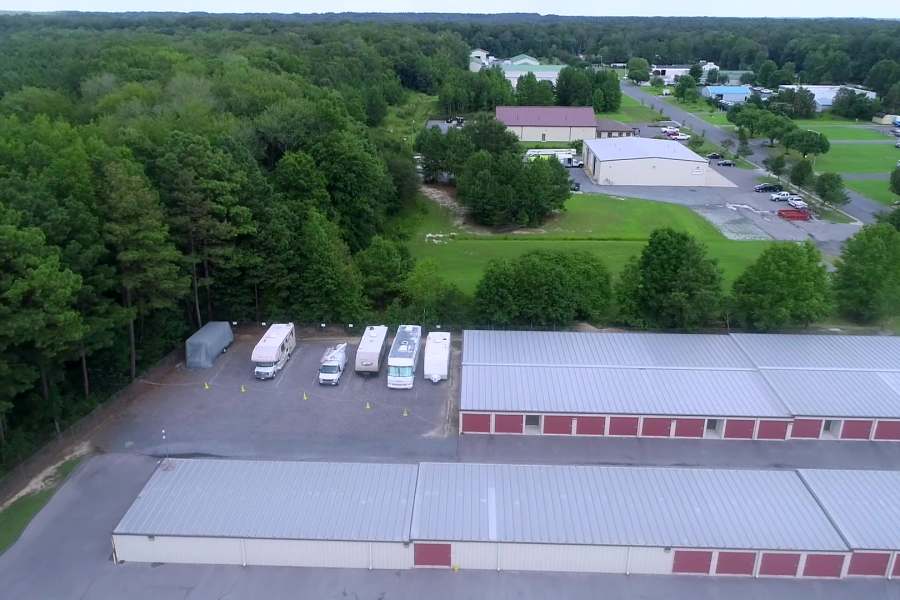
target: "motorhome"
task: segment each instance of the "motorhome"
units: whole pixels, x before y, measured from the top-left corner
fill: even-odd
[[[377,374],[379,372],[382,358],[384,352],[388,329],[385,325],[379,325],[377,326],[367,326],[363,334],[356,352],[355,363],[355,371],[360,374],[367,375]]]
[[[414,383],[416,367],[418,359],[421,337],[421,327],[417,325],[400,325],[389,352],[388,359],[387,387],[393,389],[411,389]]]
[[[449,365],[451,345],[450,333],[446,332],[430,332],[426,338],[423,363],[423,372],[424,378],[434,383],[447,379],[449,370]]]
[[[274,378],[277,372],[281,370],[290,358],[295,348],[296,342],[294,323],[278,323],[270,326],[253,350],[251,360],[255,365],[254,375],[258,379],[262,380]]]
[[[343,343],[327,348],[320,361],[320,365],[318,373],[318,380],[319,384],[338,385],[347,363],[347,343]]]
[[[547,159],[556,158],[563,166],[568,168],[583,167],[583,162],[574,149],[530,149],[526,151],[525,160],[529,162],[540,159]]]

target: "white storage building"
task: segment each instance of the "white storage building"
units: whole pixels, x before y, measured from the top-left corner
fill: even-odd
[[[400,569],[412,567],[413,554],[408,537],[417,473],[417,465],[170,459],[163,461],[111,535],[117,561],[246,565],[342,567]]]
[[[887,337],[750,334],[712,335],[690,334],[544,332],[523,331],[468,331],[464,332],[460,410],[460,433],[524,434],[749,439],[818,439],[900,441],[900,337]]]
[[[597,136],[596,126],[597,122],[592,107],[528,106],[497,106],[495,110],[496,119],[506,125],[507,129],[523,141],[569,141],[593,139]]]
[[[637,137],[622,137],[618,138],[586,139],[583,146],[583,158],[585,171],[596,184],[606,185],[736,187],[733,183],[710,166],[708,159],[702,157],[677,141]]]

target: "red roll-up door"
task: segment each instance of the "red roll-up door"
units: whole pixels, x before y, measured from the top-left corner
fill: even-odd
[[[462,431],[465,433],[490,433],[490,426],[491,414],[462,413]]]
[[[875,439],[880,440],[900,440],[900,421],[879,421],[876,427],[875,435]]]
[[[867,440],[870,435],[873,423],[872,421],[864,420],[844,420],[841,432],[841,439],[848,439]]]
[[[890,553],[872,553],[854,552],[851,558],[848,570],[848,575],[861,576],[885,576],[887,571],[890,560]]]
[[[892,570],[892,577],[900,577],[900,555],[898,555],[894,560],[894,564]]]
[[[680,419],[676,419],[674,437],[681,437],[702,438],[704,434],[705,419]]]
[[[760,575],[781,576],[796,576],[800,560],[800,554],[785,554],[763,553],[761,559],[759,573]]]
[[[822,420],[814,419],[794,419],[791,431],[791,438],[812,439],[819,439],[822,427]]]
[[[754,420],[746,420],[728,419],[725,424],[724,435],[725,438],[736,439],[752,439],[755,422]]]
[[[641,427],[641,436],[662,437],[670,437],[672,419],[668,418],[644,417]]]
[[[609,435],[630,436],[636,436],[638,432],[639,417],[610,417],[609,431]]]
[[[573,417],[568,416],[546,415],[543,419],[543,433],[548,434],[571,434]]]
[[[789,421],[774,421],[760,420],[757,430],[757,439],[785,440],[787,436]]]
[[[578,416],[576,419],[576,433],[580,435],[603,435],[605,427],[605,417],[585,416]]]
[[[705,574],[709,574],[712,558],[712,552],[708,551],[694,551],[678,550],[674,552],[673,573],[682,573]]]
[[[518,414],[494,414],[494,433],[522,433],[523,431],[524,415]]]
[[[756,553],[752,552],[719,552],[716,565],[716,574],[727,575],[752,575],[754,569],[756,558]]]
[[[803,571],[803,577],[840,577],[842,570],[845,556],[841,555],[821,554],[808,554],[806,560]]]
[[[451,567],[451,544],[437,543],[414,543],[414,566]]]

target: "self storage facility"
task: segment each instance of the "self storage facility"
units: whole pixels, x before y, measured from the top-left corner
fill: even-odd
[[[900,337],[747,334],[714,335],[694,334],[535,332],[529,331],[466,331],[464,335],[459,433],[471,433],[665,437],[780,440],[789,439],[900,441]]]
[[[896,473],[711,469],[445,463],[410,465],[168,459],[162,462],[111,536],[117,562],[182,563],[397,569],[428,568],[824,578],[868,575],[884,577],[896,572],[897,533],[900,529],[900,480]]]

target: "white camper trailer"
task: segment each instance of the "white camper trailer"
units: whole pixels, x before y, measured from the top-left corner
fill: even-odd
[[[432,332],[427,335],[425,345],[423,367],[423,374],[424,378],[434,383],[447,379],[449,370],[449,365],[451,345],[450,333],[446,332]]]
[[[327,384],[334,385],[338,385],[341,377],[345,369],[347,360],[347,343],[340,344],[327,348],[320,361],[320,365],[318,373],[318,382],[322,385]]]
[[[296,344],[295,331],[293,323],[272,324],[254,348],[250,359],[255,365],[254,375],[258,379],[269,379],[274,378],[275,374],[283,368],[293,353]]]
[[[394,389],[411,389],[414,383],[416,366],[418,359],[421,336],[421,327],[417,325],[400,325],[391,347],[388,357],[387,387]]]
[[[379,373],[380,365],[385,345],[385,341],[387,336],[388,328],[382,324],[377,326],[367,326],[361,339],[356,352],[355,363],[355,372],[366,375]]]

